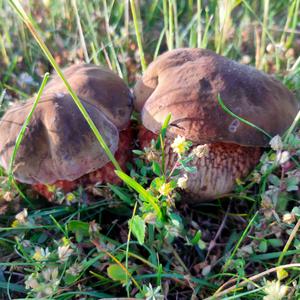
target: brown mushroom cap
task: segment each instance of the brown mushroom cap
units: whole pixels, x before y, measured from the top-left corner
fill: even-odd
[[[143,125],[154,133],[158,133],[163,122],[170,112],[172,116],[168,134],[172,136],[181,135],[198,144],[217,142],[233,143],[248,146],[268,146],[269,139],[261,132],[241,122],[223,111],[218,102],[218,93],[229,109],[237,115],[249,121],[263,129],[271,135],[282,134],[291,124],[299,108],[299,105],[292,93],[277,80],[270,76],[251,67],[237,63],[208,50],[198,49],[177,49],[166,53],[158,57],[148,68],[141,80],[137,82],[134,90],[135,98],[135,108],[142,113],[142,119]]]
[[[132,102],[132,96],[129,89],[121,78],[111,71],[105,68],[89,64],[79,64],[77,65],[73,65],[63,70],[63,72],[72,88],[79,97],[92,104],[100,108],[103,113],[116,125],[119,130],[127,128],[132,110],[133,107]],[[56,75],[54,75],[45,88],[44,93],[52,92],[59,93],[68,93],[63,81]]]
[[[72,99],[68,94],[60,95],[56,93],[49,93],[41,97],[28,127],[23,138],[14,163],[14,177],[21,182],[32,184],[40,183],[51,184],[59,180],[74,180],[85,174],[100,168],[108,162],[108,158]],[[34,99],[32,99],[24,104],[18,104],[8,110],[0,121],[0,143],[1,147],[0,156],[0,163],[7,171],[16,139],[25,120],[31,109]],[[84,100],[80,100],[113,153],[117,150],[119,138],[119,133],[117,128],[105,115],[98,107]]]

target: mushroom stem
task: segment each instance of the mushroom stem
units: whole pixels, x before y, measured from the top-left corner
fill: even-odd
[[[227,143],[213,143],[209,144],[206,144],[209,152],[202,157],[196,157],[189,163],[197,168],[197,172],[195,173],[188,174],[188,183],[186,191],[191,195],[191,199],[199,198],[201,200],[207,200],[217,198],[229,192],[234,188],[237,179],[240,179],[246,176],[255,166],[259,161],[261,154],[261,149],[258,147],[248,147]],[[165,161],[167,169],[172,169],[177,160],[177,154],[173,152],[170,146],[172,144],[172,140],[167,137],[165,141]],[[139,131],[139,139],[141,143],[141,148],[150,147],[152,139],[157,139],[158,136],[145,128],[142,125]],[[198,145],[193,145],[189,151],[195,151]]]

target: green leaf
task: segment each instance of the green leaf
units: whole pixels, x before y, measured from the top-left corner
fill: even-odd
[[[171,118],[171,113],[169,113],[164,121],[163,126],[162,124],[160,135],[161,133],[162,138],[165,138],[167,129]]]
[[[145,236],[145,229],[146,227],[145,222],[140,216],[136,215],[130,219],[129,222],[129,226],[132,232],[137,239],[139,243],[139,244],[143,245],[144,244]]]
[[[259,245],[258,247],[260,252],[266,253],[264,252],[266,252],[268,247],[267,242],[266,240],[262,240]]]
[[[132,205],[134,201],[133,201],[132,197],[121,188],[121,187],[109,184],[108,183],[109,188],[113,191],[113,193],[117,196],[124,202],[130,205]]]
[[[279,178],[275,175],[274,174],[270,174],[268,178],[269,182],[274,185],[274,186],[279,187],[281,182]]]
[[[143,155],[144,153],[144,151],[138,150],[132,150],[133,153],[137,155]]]
[[[293,191],[297,191],[299,188],[299,179],[296,177],[290,177],[286,179],[286,182],[287,188],[285,189],[289,192]]]
[[[198,247],[202,250],[206,249],[206,243],[200,239],[197,244],[198,244]]]
[[[165,179],[160,177],[157,177],[153,179],[150,185],[151,187],[152,188],[158,190],[162,185],[163,184],[165,183]]]
[[[68,224],[68,228],[71,232],[75,233],[76,239],[77,242],[81,242],[83,238],[84,237],[88,237],[89,235],[89,224],[83,221],[71,220]]]
[[[293,213],[298,217],[300,217],[300,207],[295,207],[292,209],[292,213]]]
[[[172,213],[169,215],[171,224],[178,228],[182,228],[183,224],[182,226],[183,221],[182,223],[182,218],[177,214],[176,213]]]
[[[126,174],[124,172],[115,170],[115,172],[117,175],[119,177],[128,185],[132,188],[137,192],[138,192],[140,196],[151,204],[159,219],[162,219],[162,213],[160,208],[157,204],[157,199],[154,197],[141,186],[141,185]]]
[[[288,277],[289,274],[288,273],[284,268],[278,267],[276,271],[277,277],[277,278],[279,281],[284,279]]]
[[[275,248],[282,247],[283,245],[283,241],[280,239],[268,239],[267,241],[271,246]]]
[[[171,118],[171,114],[168,114],[161,128],[160,135],[162,139],[164,139],[166,135],[167,129]],[[158,137],[156,145],[156,149],[160,149],[161,147],[161,139],[159,138]]]
[[[120,265],[116,264],[111,264],[107,269],[107,273],[110,278],[115,281],[121,281],[123,284],[128,278],[128,274],[126,277],[126,272]]]
[[[196,173],[197,172],[197,168],[193,166],[182,165],[182,167],[186,172],[191,173]]]
[[[152,169],[155,175],[160,176],[161,176],[161,169],[159,163],[154,161],[152,164]]]
[[[198,230],[195,235],[191,241],[192,245],[197,245],[200,240],[202,236],[202,234],[201,230]]]

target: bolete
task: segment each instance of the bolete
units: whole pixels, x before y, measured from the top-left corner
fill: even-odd
[[[234,187],[236,179],[246,176],[259,160],[261,153],[261,148],[268,146],[269,138],[261,132],[233,117],[223,110],[218,101],[219,97],[232,112],[261,128],[271,136],[278,134],[283,134],[292,122],[298,110],[299,106],[293,94],[276,79],[251,67],[240,64],[207,50],[199,49],[187,49],[183,48],[164,53],[151,63],[142,77],[136,84],[134,91],[135,96],[134,105],[136,110],[140,111],[143,127],[139,133],[142,146],[149,144],[149,139],[157,135],[168,113],[172,115],[167,134],[169,141],[177,136],[181,136],[193,142],[193,149],[200,145],[206,145],[206,154],[191,163],[199,169],[195,174],[189,174],[187,191],[201,199],[212,199],[230,192]],[[174,160],[174,155],[169,151],[169,166]]]
[[[14,163],[14,176],[20,182],[33,185],[34,189],[49,199],[53,196],[53,187],[59,187],[66,192],[71,191],[80,183],[103,183],[107,182],[116,183],[120,181],[114,173],[114,168],[87,123],[59,78],[55,75],[45,89],[23,138]],[[123,169],[130,156],[132,139],[131,131],[129,125],[132,108],[132,97],[130,91],[122,80],[111,71],[91,65],[74,65],[64,71],[65,75],[112,152]],[[32,98],[24,104],[16,104],[8,110],[0,121],[0,164],[7,171],[16,139],[25,120],[32,106],[34,99]]]

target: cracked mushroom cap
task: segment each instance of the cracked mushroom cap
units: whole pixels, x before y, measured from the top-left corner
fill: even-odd
[[[143,125],[154,133],[158,133],[163,122],[170,112],[172,116],[169,129],[169,135],[174,136],[180,135],[198,144],[217,142],[233,143],[248,146],[267,146],[269,141],[268,137],[224,112],[218,102],[218,93],[229,109],[237,115],[249,121],[263,129],[271,135],[282,134],[289,127],[296,115],[299,105],[291,92],[276,79],[251,67],[237,63],[208,50],[183,48],[167,52],[156,59],[148,68],[143,76],[137,83],[134,89],[135,99],[134,107],[141,112]]]
[[[72,88],[74,90],[78,97],[100,108],[103,113],[116,125],[119,130],[126,129],[128,126],[133,107],[132,100],[132,96],[130,91],[122,79],[117,75],[108,69],[90,64],[78,64],[65,68],[63,72]],[[49,82],[44,90],[44,93],[52,92],[59,93],[64,93],[69,94],[62,80],[61,80],[56,73]]]
[[[14,164],[14,175],[17,180],[24,183],[33,184],[41,183],[44,184],[51,184],[59,180],[66,180],[71,181],[99,168],[106,164],[109,160],[88,125],[70,96],[51,93],[42,96],[34,112],[19,148]],[[10,108],[4,115],[0,121],[0,163],[7,171],[8,169],[10,160],[17,137],[24,122],[32,107],[34,99],[32,98],[24,104],[17,104]],[[93,121],[113,153],[117,150],[119,139],[119,133],[118,129],[106,116],[100,109],[91,103],[81,99],[84,106]]]

